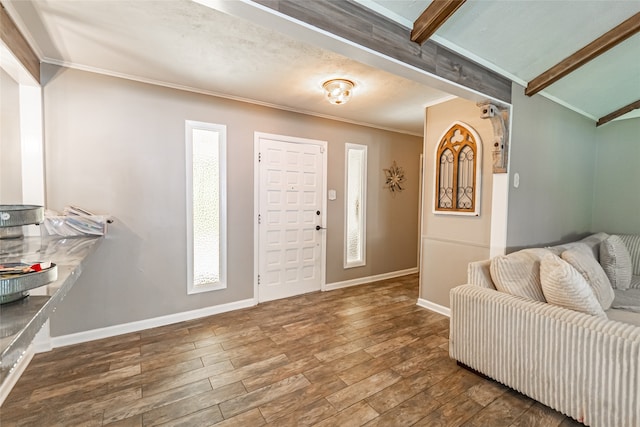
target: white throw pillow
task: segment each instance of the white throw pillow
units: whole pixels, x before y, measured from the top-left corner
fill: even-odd
[[[591,287],[595,295],[603,310],[609,309],[615,297],[615,293],[605,272],[594,256],[592,249],[585,244],[580,244],[573,248],[567,250],[562,253],[561,258],[567,262],[579,272],[586,280]]]
[[[568,263],[563,260],[555,254],[548,254],[543,257],[540,264],[540,272],[542,288],[545,297],[548,303],[560,306],[568,309],[606,318],[606,315],[595,295],[591,287],[580,273]]]
[[[600,262],[611,283],[613,288],[621,290],[625,290],[629,288],[632,276],[632,267],[629,253],[625,245],[618,235],[612,235],[603,241],[600,246]]]
[[[640,234],[629,234],[625,235],[619,235],[620,239],[621,239],[630,255],[632,266],[633,271],[633,275],[640,276]]]
[[[494,257],[491,261],[490,270],[491,276],[497,290],[503,292],[533,300],[546,302],[541,286],[540,279],[540,259],[545,255],[551,252],[547,249],[541,248],[534,248],[517,251],[508,255]]]

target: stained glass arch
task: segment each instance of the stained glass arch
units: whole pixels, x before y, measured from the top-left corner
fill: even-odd
[[[434,203],[434,213],[446,214],[479,215],[481,174],[481,161],[482,143],[480,137],[472,127],[460,122],[454,122],[441,137],[436,147],[434,170],[435,174]]]

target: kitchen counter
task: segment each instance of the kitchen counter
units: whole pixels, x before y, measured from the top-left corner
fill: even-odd
[[[0,263],[50,261],[56,264],[58,269],[58,279],[31,291],[32,295],[16,302],[0,305],[0,389],[11,372],[26,352],[36,335],[77,280],[87,259],[96,249],[102,241],[103,237],[78,237],[68,238],[55,236],[27,237],[20,239],[10,239],[0,240]]]

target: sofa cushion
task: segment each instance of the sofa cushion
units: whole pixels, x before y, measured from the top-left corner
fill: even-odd
[[[505,256],[498,256],[492,259],[490,269],[491,276],[497,290],[514,295],[533,300],[546,302],[541,286],[540,279],[540,259],[545,255],[551,252],[547,249],[541,248],[523,249]]]
[[[591,251],[598,262],[600,261],[599,256],[599,250],[601,242],[608,238],[610,236],[602,231],[597,233],[593,234],[582,239],[579,243],[583,243],[588,246]]]
[[[554,246],[547,247],[549,250],[559,256],[565,251],[580,246],[587,246],[592,252],[595,258],[599,261],[599,251],[600,243],[604,240],[610,236],[602,231],[598,233],[592,234],[586,237],[581,240],[562,244]]]
[[[622,240],[626,247],[629,253],[631,260],[632,265],[633,275],[640,276],[640,234],[631,235],[630,233],[625,235],[619,235],[620,239]]]
[[[496,289],[490,274],[490,270],[491,260],[482,260],[468,263],[467,274],[467,283],[491,289]]]
[[[561,258],[567,262],[579,272],[586,280],[591,287],[595,295],[603,310],[609,309],[615,296],[614,291],[608,278],[605,272],[594,256],[592,249],[585,244],[579,244],[573,248],[565,251],[561,254]]]
[[[612,309],[606,310],[607,319],[616,321],[630,324],[640,326],[640,313],[635,312],[621,309],[610,308]]]
[[[611,283],[613,288],[623,290],[628,289],[630,285],[632,274],[632,267],[629,253],[625,245],[618,235],[612,235],[603,241],[600,246],[600,262]]]
[[[615,290],[615,297],[613,302],[611,308],[615,309],[619,309],[636,312],[640,314],[640,289],[630,289],[626,290]]]
[[[605,313],[597,299],[591,287],[580,273],[568,263],[553,253],[544,256],[540,262],[540,275],[542,288],[545,297],[548,303],[556,305],[573,310],[601,317],[606,317]]]

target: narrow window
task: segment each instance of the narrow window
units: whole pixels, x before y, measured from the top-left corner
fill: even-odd
[[[434,213],[447,213],[479,215],[480,168],[481,140],[477,133],[471,128],[461,123],[455,123],[445,132],[436,148],[435,189]]]
[[[226,288],[226,126],[192,121],[186,121],[187,219],[187,281],[189,294]]]
[[[345,203],[345,233],[344,256],[344,267],[348,268],[365,265],[366,231],[366,191],[367,169],[367,146],[347,143],[345,155],[346,178]]]

